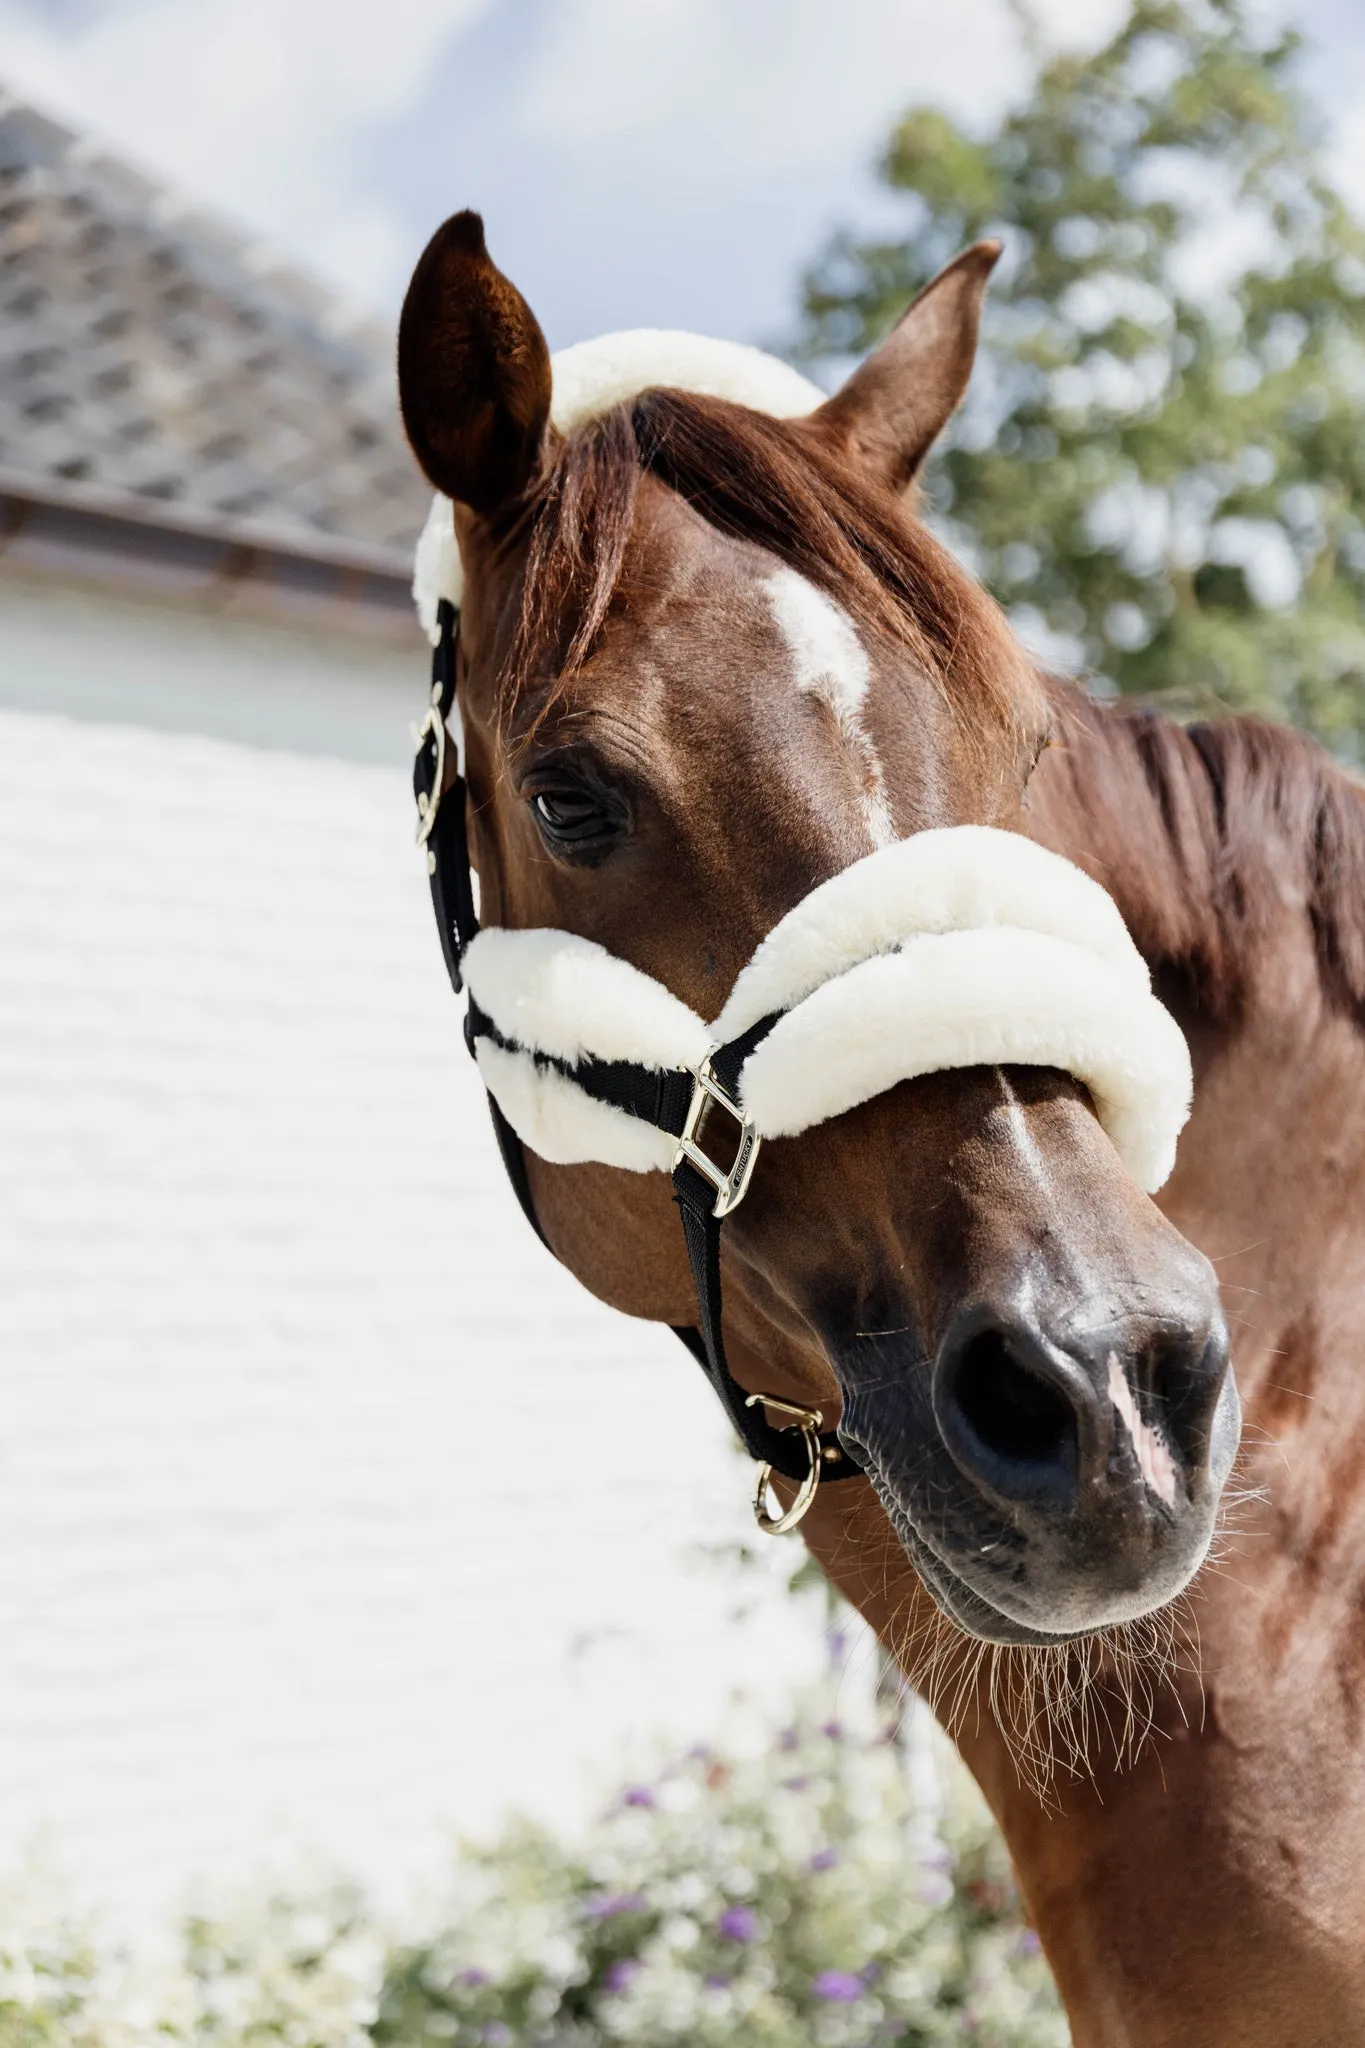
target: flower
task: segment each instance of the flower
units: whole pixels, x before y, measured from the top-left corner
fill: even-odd
[[[507,2048],[513,2038],[510,2029],[501,2021],[492,2021],[483,2027],[480,2038],[483,2043],[488,2044],[488,2048]]]
[[[1039,1954],[1041,1949],[1041,1942],[1036,1930],[1030,1927],[1026,1927],[1020,1932],[1017,1943],[1018,1954],[1025,1956],[1035,1956]]]
[[[456,1984],[466,1988],[479,1988],[487,1985],[492,1981],[489,1973],[481,1968],[474,1966],[462,1970],[456,1978]]]
[[[816,1996],[823,2000],[834,2002],[854,2002],[862,1997],[865,1987],[861,1978],[853,1973],[839,1970],[827,1970],[819,1974],[814,1980],[812,1987]]]
[[[825,1847],[815,1852],[809,1859],[809,1867],[812,1872],[822,1872],[835,1866],[839,1860],[838,1851],[831,1847]]]
[[[717,1930],[724,1938],[738,1942],[746,1943],[754,1939],[758,1929],[757,1916],[751,1906],[736,1904],[726,1908],[718,1918]]]
[[[617,1994],[625,1991],[642,1966],[638,1960],[633,1958],[619,1958],[610,1965],[604,1974],[602,1981],[602,1989],[609,1994]]]
[[[626,1789],[623,1795],[623,1804],[627,1807],[652,1810],[656,1803],[654,1794],[647,1786],[635,1785]]]
[[[822,1724],[820,1732],[830,1740],[840,1740],[843,1732],[841,1725],[837,1720],[832,1719]]]
[[[625,1913],[637,1913],[646,1910],[646,1900],[643,1891],[635,1890],[629,1892],[614,1894],[601,1894],[586,1901],[584,1907],[585,1917],[592,1921],[603,1921]]]

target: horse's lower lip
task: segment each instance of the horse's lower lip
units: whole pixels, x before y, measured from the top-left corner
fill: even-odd
[[[893,1521],[898,1535],[922,1581],[942,1613],[961,1630],[979,1640],[1010,1646],[1057,1646],[1078,1640],[1094,1631],[1082,1630],[1048,1632],[1018,1621],[992,1605],[931,1548],[900,1509],[893,1510]]]

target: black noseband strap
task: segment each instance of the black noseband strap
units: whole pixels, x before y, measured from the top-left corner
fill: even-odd
[[[479,929],[474,907],[466,827],[466,785],[460,772],[446,773],[446,723],[455,699],[457,613],[444,598],[438,609],[440,636],[433,655],[431,702],[420,733],[413,780],[419,816],[419,843],[425,844],[432,902],[443,954],[453,990],[462,991],[462,957]],[[799,1428],[776,1428],[728,1370],[722,1331],[721,1228],[715,1184],[681,1152],[671,1175],[698,1302],[698,1327],[675,1327],[675,1333],[701,1365],[750,1457],[796,1483],[812,1481],[812,1452]],[[537,1055],[538,1063],[557,1068],[586,1094],[645,1122],[681,1142],[695,1095],[695,1076],[686,1070],[659,1071],[629,1062],[586,1059],[572,1066]],[[488,1101],[502,1160],[525,1216],[544,1243],[528,1180],[523,1145],[490,1092]],[[743,1063],[776,1021],[772,1015],[711,1055],[710,1068],[725,1100],[734,1101]],[[818,1435],[819,1477],[827,1482],[857,1476],[862,1468],[832,1430]],[[517,1051],[469,997],[463,1034],[471,1054],[482,1039]]]

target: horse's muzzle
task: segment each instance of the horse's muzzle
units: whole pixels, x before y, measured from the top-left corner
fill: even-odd
[[[979,1302],[958,1311],[933,1357],[908,1374],[850,1387],[841,1429],[861,1447],[901,1539],[942,1608],[971,1633],[997,1641],[1054,1641],[1132,1619],[1163,1604],[1185,1587],[1207,1552],[1219,1498],[1238,1443],[1239,1409],[1229,1366],[1226,1328],[1209,1269],[1195,1255],[1176,1294],[1166,1291],[1159,1315],[1085,1313],[1096,1305],[1069,1303],[1065,1323],[1054,1323],[1039,1301]]]

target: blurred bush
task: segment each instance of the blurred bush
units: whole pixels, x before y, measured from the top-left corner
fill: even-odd
[[[904,232],[872,242],[839,236],[806,277],[803,354],[839,358],[873,345],[937,268],[972,240],[998,234],[1006,247],[986,316],[981,364],[970,401],[930,475],[930,499],[940,525],[1007,606],[1034,647],[1067,667],[1089,667],[1102,690],[1175,694],[1190,708],[1245,707],[1304,723],[1349,757],[1361,757],[1365,704],[1365,234],[1323,171],[1320,122],[1299,81],[1299,41],[1242,0],[1137,0],[1127,24],[1098,56],[1045,62],[1030,99],[988,133],[971,135],[931,108],[910,111],[893,135],[880,165],[886,187],[905,200]]]
[[[213,2048],[435,2048],[587,2048],[632,2041],[658,2048],[788,2048],[881,2043],[930,2048],[971,2041],[985,2048],[1063,2048],[1068,2037],[1035,1939],[1023,1923],[1003,1849],[960,1765],[944,1756],[941,1796],[917,1798],[895,1730],[854,1732],[830,1718],[830,1695],[761,1746],[695,1750],[621,1793],[580,1841],[520,1822],[487,1847],[460,1853],[446,1897],[420,1939],[387,1939],[353,1888],[336,1884],[262,1893],[186,1923],[176,1958],[152,1974],[101,1948],[74,1923],[13,1895],[0,1906],[0,2044],[5,2048],[146,2048],[153,2043],[213,2044]]]

